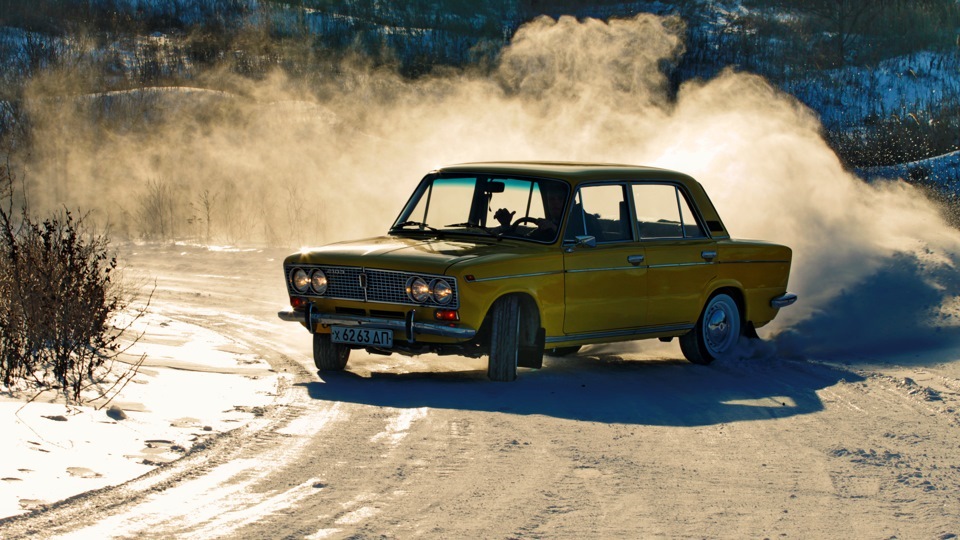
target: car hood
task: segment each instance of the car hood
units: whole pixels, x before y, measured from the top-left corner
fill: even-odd
[[[457,238],[382,236],[372,238],[336,243],[316,248],[309,248],[287,258],[285,264],[318,264],[388,269],[401,271],[443,274],[453,265],[488,255],[516,252],[524,249],[529,250],[529,246],[517,246],[516,242],[479,239]]]

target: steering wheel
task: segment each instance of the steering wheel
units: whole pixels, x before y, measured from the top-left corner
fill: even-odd
[[[516,220],[510,227],[514,229],[520,225],[528,222],[533,223],[539,226],[540,220],[539,218],[527,217],[521,217]]]

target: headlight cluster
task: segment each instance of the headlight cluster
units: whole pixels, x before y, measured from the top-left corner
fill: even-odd
[[[300,294],[306,294],[310,292],[317,295],[322,295],[326,292],[327,286],[327,278],[323,271],[319,269],[315,269],[309,272],[302,268],[295,268],[291,270],[290,279],[293,289]]]
[[[450,303],[453,298],[453,290],[449,283],[445,280],[440,278],[433,279],[428,283],[424,278],[415,276],[408,279],[406,283],[406,292],[408,297],[413,301],[417,303],[426,303],[432,301],[440,305],[445,305]]]

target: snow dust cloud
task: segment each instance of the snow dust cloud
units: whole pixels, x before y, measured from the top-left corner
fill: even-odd
[[[196,86],[220,90],[151,89],[92,96],[72,96],[54,74],[35,82],[29,108],[34,144],[24,166],[33,207],[71,206],[90,210],[120,237],[189,237],[212,243],[263,242],[300,247],[384,232],[423,173],[438,165],[481,160],[579,160],[652,165],[686,172],[702,181],[734,237],[764,239],[792,246],[795,255],[790,287],[801,299],[770,326],[783,349],[796,354],[830,354],[851,350],[876,352],[923,343],[941,345],[956,337],[960,235],[940,218],[936,206],[903,182],[866,183],[846,171],[820,135],[820,124],[812,112],[759,77],[729,70],[710,80],[687,82],[673,95],[664,69],[684,53],[682,20],[642,14],[636,18],[610,21],[540,18],[521,27],[494,67],[486,70],[446,70],[415,80],[404,79],[391,70],[348,61],[306,82],[277,73],[260,82],[212,71]]]

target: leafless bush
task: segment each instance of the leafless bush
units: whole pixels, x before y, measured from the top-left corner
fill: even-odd
[[[219,207],[220,213],[223,217],[218,223],[222,237],[227,243],[237,243],[250,238],[253,233],[253,220],[244,218],[254,213],[249,209],[249,202],[235,182],[229,180],[222,191],[223,195],[220,201]]]
[[[177,203],[173,189],[169,182],[163,179],[153,179],[148,181],[146,193],[140,198],[140,206],[137,218],[141,233],[145,238],[152,239],[167,240],[175,236],[177,225]]]
[[[32,379],[42,386],[60,389],[68,400],[80,401],[82,391],[94,383],[120,351],[120,338],[124,331],[113,326],[112,320],[126,305],[117,273],[117,259],[110,254],[107,236],[89,231],[82,218],[65,209],[41,222],[33,218],[25,208],[14,212],[15,179],[8,166],[0,166],[0,199],[4,203],[0,209],[0,352],[3,382],[8,386],[19,380]],[[120,378],[133,377],[129,371]]]
[[[211,193],[209,189],[204,189],[198,195],[196,201],[190,203],[192,215],[187,222],[196,227],[198,239],[203,243],[210,243],[212,239],[212,228],[214,211],[219,197],[219,193]]]

